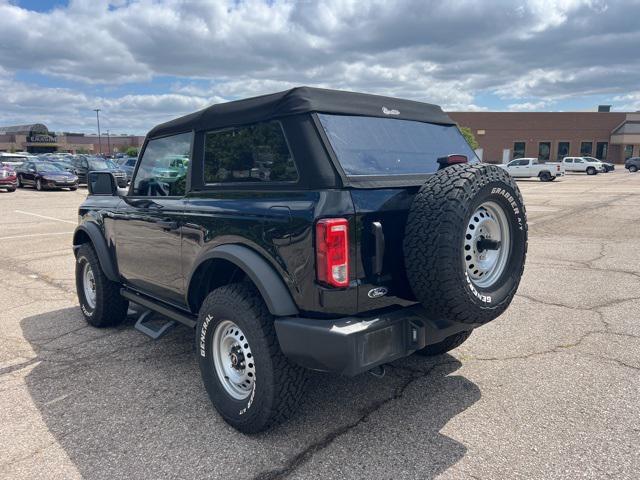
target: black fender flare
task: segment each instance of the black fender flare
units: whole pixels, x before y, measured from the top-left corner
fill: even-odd
[[[236,244],[224,244],[207,251],[198,258],[188,277],[187,290],[187,296],[191,290],[192,277],[203,262],[213,259],[221,259],[231,262],[243,271],[257,287],[271,314],[275,316],[297,316],[299,312],[287,287],[275,269],[260,255],[250,248]]]
[[[108,279],[115,282],[119,282],[120,278],[117,266],[109,249],[103,234],[99,227],[93,223],[85,223],[75,228],[73,239],[73,245],[74,253],[76,253],[82,243],[77,241],[82,232],[88,236],[95,250],[99,260],[101,268]]]

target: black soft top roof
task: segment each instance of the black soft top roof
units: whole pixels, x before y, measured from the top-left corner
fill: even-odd
[[[382,96],[351,92],[307,87],[297,87],[286,91],[214,105],[199,111],[156,126],[148,133],[149,138],[193,130],[210,130],[270,120],[303,113],[315,112],[401,119],[448,125],[456,125],[437,105]]]

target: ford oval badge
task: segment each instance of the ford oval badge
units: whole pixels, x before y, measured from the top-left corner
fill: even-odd
[[[373,299],[381,297],[387,294],[388,293],[388,289],[384,287],[379,287],[369,290],[368,295],[368,297]]]

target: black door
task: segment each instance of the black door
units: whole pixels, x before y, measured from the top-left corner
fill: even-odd
[[[148,197],[150,198],[125,197],[116,215],[116,244],[119,270],[129,284],[146,293],[166,299],[178,304],[183,304],[184,280],[181,264],[181,232],[184,208],[184,199],[178,198]]]
[[[20,174],[22,184],[27,185],[35,185],[36,170],[36,166],[32,163],[25,164],[21,173]]]
[[[132,182],[129,194],[124,198],[115,216],[115,232],[118,266],[121,274],[128,284],[139,290],[180,306],[184,306],[184,273],[182,269],[182,226],[184,221],[185,200],[187,169],[172,169],[176,157],[182,157],[189,164],[192,134],[185,133],[151,140],[147,143]]]

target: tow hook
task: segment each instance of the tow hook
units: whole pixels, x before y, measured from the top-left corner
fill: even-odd
[[[383,378],[385,375],[386,371],[383,364],[370,370],[369,371],[370,374],[378,378]]]

